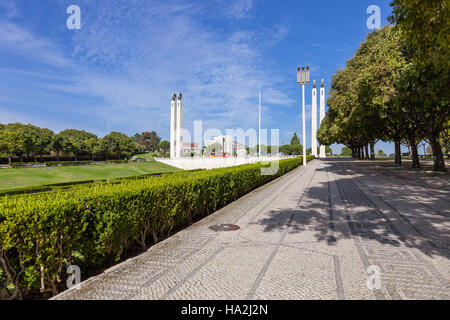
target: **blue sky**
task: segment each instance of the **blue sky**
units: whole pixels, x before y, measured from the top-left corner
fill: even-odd
[[[83,129],[102,136],[114,130],[131,135],[137,132],[154,130],[166,140],[169,136],[170,98],[173,92],[183,92],[185,128],[192,131],[194,120],[202,120],[204,129],[217,128],[221,130],[258,128],[258,92],[261,88],[263,98],[263,128],[280,130],[280,143],[288,143],[294,131],[301,136],[301,88],[296,83],[296,67],[307,65],[311,66],[311,80],[324,80],[328,92],[331,76],[351,57],[370,30],[366,28],[367,6],[375,4],[381,8],[382,25],[387,24],[387,17],[390,13],[389,0],[291,1],[214,0],[202,1],[93,0],[0,0],[0,123],[18,122],[29,123],[49,128],[57,132],[67,128]],[[82,29],[68,30],[66,8],[73,4],[80,6]],[[312,84],[306,87],[307,121],[307,145],[310,146],[311,92]],[[389,153],[393,152],[392,144],[378,143],[377,148]],[[334,152],[340,152],[341,146],[333,146]]]

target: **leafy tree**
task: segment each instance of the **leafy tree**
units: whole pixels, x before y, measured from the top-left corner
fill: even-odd
[[[348,156],[353,156],[352,149],[346,146],[344,146],[343,148],[342,146],[341,152],[341,156],[350,157]]]
[[[78,156],[84,154],[91,154],[87,142],[88,140],[93,138],[95,139],[98,137],[95,135],[82,130],[71,129],[67,129],[59,133],[59,135],[63,140],[63,150],[70,153],[74,155],[76,161],[78,160]]]
[[[408,0],[392,0],[393,13],[389,18],[390,22],[395,23],[395,28],[401,31],[405,38],[410,60],[410,64],[406,70],[399,84],[404,90],[401,98],[402,102],[410,102],[406,106],[414,111],[415,123],[420,131],[427,139],[433,149],[434,171],[446,171],[440,140],[441,133],[445,128],[445,123],[449,120],[450,114],[449,100],[450,100],[448,87],[450,72],[450,6],[447,0],[414,1]]]
[[[160,149],[165,153],[170,147],[170,142],[166,140],[162,140],[164,141],[161,141],[159,145],[159,149]]]
[[[43,154],[49,154],[52,150],[55,135],[53,131],[45,128],[38,128],[37,131],[37,135],[34,143],[34,148],[33,148],[36,153],[40,155],[41,161],[42,163],[43,159]]]
[[[141,142],[146,148],[146,150],[151,151],[153,152],[157,150],[160,142],[161,142],[161,139],[154,130],[150,132],[143,132],[141,135]]]
[[[10,128],[8,127],[0,131],[0,151],[7,154],[9,163],[12,163],[11,157],[12,155],[23,152],[25,147],[25,140],[21,131]]]
[[[303,146],[300,144],[296,145],[283,145],[279,147],[279,151],[284,154],[287,155],[302,155],[303,153]]]
[[[300,141],[295,131],[294,134],[291,140],[290,144],[293,146],[299,145],[300,143]]]
[[[377,154],[379,157],[386,156],[386,155],[383,150],[378,150]]]
[[[101,151],[99,143],[99,139],[96,137],[90,137],[92,138],[88,138],[85,142],[91,156],[91,160],[94,161],[95,159],[95,155],[96,155],[102,152]]]
[[[102,148],[106,146],[106,148],[110,153],[115,154],[120,158],[123,155],[130,157],[137,151],[137,149],[134,143],[131,138],[124,134],[117,132],[112,132],[103,138],[104,141],[102,145]]]
[[[58,163],[60,160],[60,154],[64,149],[64,137],[58,134],[57,134],[53,136],[53,139],[51,143],[51,148],[56,154]]]

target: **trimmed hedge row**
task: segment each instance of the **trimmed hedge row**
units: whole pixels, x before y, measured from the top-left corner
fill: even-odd
[[[150,173],[146,174],[115,178],[107,179],[87,180],[64,182],[22,188],[3,190],[5,191],[0,191],[0,197],[5,196],[17,196],[30,194],[34,194],[46,192],[52,192],[59,191],[82,185],[86,185],[96,183],[119,183],[125,180],[131,180],[144,179],[153,176],[164,175],[170,174],[173,172],[169,172],[163,173],[160,172],[156,173]],[[200,171],[206,169],[194,169],[183,171],[186,172],[193,172]]]
[[[4,197],[0,199],[0,299],[21,298],[23,292],[37,292],[54,294],[63,289],[66,267],[75,264],[85,271],[93,271],[112,264],[138,245],[144,250],[152,242],[157,242],[161,236],[168,236],[173,229],[188,225],[195,219],[205,216],[233,201],[256,188],[278,177],[300,165],[303,159],[299,158],[280,160],[278,172],[273,176],[261,175],[260,169],[264,166],[260,163],[228,168],[190,172],[180,172],[141,179],[124,180],[119,183],[94,184],[89,186],[82,186],[61,192],[56,192],[18,197]]]
[[[13,162],[9,164],[10,167],[15,168],[23,168],[39,166],[55,167],[58,166],[72,166],[91,165],[95,165],[96,163],[117,164],[124,164],[129,162],[129,160],[119,160],[97,161],[87,160],[83,160],[81,161],[47,161],[42,163],[40,162]]]

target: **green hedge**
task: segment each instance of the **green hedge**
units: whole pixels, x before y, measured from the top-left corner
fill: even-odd
[[[69,189],[76,186],[82,185],[86,185],[96,183],[119,183],[124,180],[129,180],[144,179],[152,176],[156,176],[164,174],[170,174],[173,172],[159,173],[150,173],[146,174],[123,177],[107,179],[89,180],[74,181],[55,183],[22,188],[11,189],[0,191],[0,197],[5,196],[12,196],[30,194],[34,194],[38,193],[59,191],[63,189]],[[185,171],[186,172],[191,172],[200,171],[206,169],[194,169]]]
[[[91,161],[66,161],[62,162],[54,161],[49,161],[45,162],[46,167],[63,166],[71,166],[84,165],[88,165],[95,164],[95,162]]]
[[[278,173],[272,176],[263,176],[260,172],[263,164],[252,164],[235,167],[191,172],[180,172],[141,179],[123,180],[118,183],[93,184],[89,186],[81,186],[65,191],[15,197],[6,196],[0,199],[0,295],[0,299],[11,298],[14,293],[18,294],[13,298],[20,298],[23,291],[56,293],[64,288],[67,266],[73,264],[80,265],[82,272],[93,272],[113,263],[126,255],[126,251],[137,247],[146,248],[151,242],[155,242],[162,236],[168,236],[173,229],[189,225],[193,220],[209,214],[273,179],[299,166],[302,161],[300,157],[280,161]]]

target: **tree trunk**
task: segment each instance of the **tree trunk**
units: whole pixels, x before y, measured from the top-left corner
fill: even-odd
[[[434,167],[434,171],[439,171],[443,172],[447,171],[446,169],[442,151],[441,146],[436,136],[431,136],[433,137],[429,137],[431,148],[432,146],[433,153]]]
[[[57,162],[61,161],[60,160],[60,153],[58,150],[56,153],[57,158]]]
[[[365,146],[365,159],[368,160],[369,160],[369,147],[367,143]]]
[[[74,153],[75,159],[75,161],[78,161],[78,153]]]
[[[395,141],[395,164],[397,165],[401,165],[401,147],[400,141]]]
[[[361,149],[359,146],[357,149],[358,152],[357,157],[358,155],[358,160],[362,159],[361,158]]]
[[[8,153],[8,159],[10,165],[12,163],[11,154]]]
[[[410,154],[412,158],[412,168],[421,168],[418,152],[417,148],[417,144],[414,138],[410,138],[409,142],[410,146]]]
[[[376,142],[372,141],[370,143],[370,158],[371,160],[375,160],[375,143]]]

